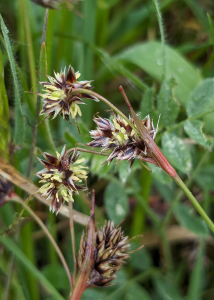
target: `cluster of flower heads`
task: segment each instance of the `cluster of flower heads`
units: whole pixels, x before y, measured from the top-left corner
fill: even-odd
[[[68,71],[66,75],[66,68],[58,74],[54,72],[55,78],[48,75],[46,75],[50,82],[40,82],[40,84],[44,86],[45,90],[42,90],[46,93],[42,94],[38,93],[43,99],[44,104],[40,115],[47,114],[47,117],[53,116],[54,119],[59,113],[68,121],[71,114],[71,116],[74,120],[77,114],[82,115],[80,109],[79,104],[86,104],[80,99],[85,98],[92,99],[96,101],[100,101],[94,96],[86,93],[72,93],[73,89],[81,89],[81,88],[90,90],[93,88],[90,83],[92,81],[76,81],[80,77],[80,73],[78,72],[75,73],[73,68],[70,65]]]
[[[57,151],[57,157],[45,152],[42,154],[47,161],[38,158],[40,162],[44,165],[45,169],[40,171],[36,174],[41,180],[39,181],[45,184],[40,188],[40,192],[48,199],[53,196],[51,205],[50,210],[58,212],[60,207],[64,201],[73,201],[73,193],[77,194],[81,191],[87,190],[86,186],[79,185],[83,179],[87,179],[87,170],[86,172],[87,167],[80,165],[85,159],[84,158],[78,159],[80,154],[79,152],[75,151],[69,154],[66,153],[66,145],[65,145],[60,155]]]
[[[94,140],[88,143],[87,146],[94,147],[101,147],[103,151],[111,150],[112,151],[108,157],[106,162],[110,163],[115,157],[117,161],[124,160],[129,160],[131,167],[135,159],[138,159],[156,164],[157,164],[151,156],[151,154],[149,150],[142,139],[122,117],[114,115],[112,122],[108,119],[99,117],[94,117],[94,122],[98,125],[97,129],[90,131],[90,135]],[[155,139],[158,128],[154,128],[153,122],[148,115],[141,122],[146,128],[154,141]],[[129,118],[132,124],[135,126],[133,118]]]
[[[107,221],[105,225],[99,229],[96,230],[96,242],[95,261],[88,280],[86,286],[89,287],[104,286],[108,286],[112,285],[112,281],[117,277],[116,274],[122,265],[126,263],[126,261],[129,257],[128,251],[130,247],[127,236],[124,236],[124,232],[123,232],[121,227],[115,227],[113,221]],[[83,233],[81,239],[79,253],[77,259],[77,268],[81,271],[85,257],[86,250],[87,244],[87,235],[85,238]]]

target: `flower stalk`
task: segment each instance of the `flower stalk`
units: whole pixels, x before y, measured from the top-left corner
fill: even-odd
[[[84,292],[90,273],[94,264],[95,252],[95,241],[96,243],[95,234],[95,192],[96,191],[92,190],[92,203],[90,220],[88,226],[88,234],[87,243],[84,262],[82,267],[77,278],[74,288],[70,297],[70,300],[80,300],[83,292]]]

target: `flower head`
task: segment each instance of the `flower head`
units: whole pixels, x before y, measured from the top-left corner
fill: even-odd
[[[38,158],[40,162],[44,165],[45,169],[40,171],[36,174],[41,180],[39,181],[45,184],[39,189],[43,196],[45,196],[48,198],[53,197],[51,205],[50,210],[58,212],[60,207],[64,201],[73,201],[73,193],[76,194],[80,191],[86,190],[88,188],[79,184],[82,180],[87,178],[87,174],[86,167],[78,165],[84,161],[84,158],[78,159],[80,153],[75,151],[70,154],[66,154],[66,144],[62,150],[61,154],[57,153],[57,157],[45,152],[43,154],[47,161]]]
[[[113,280],[117,277],[116,273],[129,257],[128,251],[131,245],[128,242],[128,237],[125,237],[121,227],[115,227],[114,222],[108,221],[104,226],[96,230],[96,244],[95,259],[94,264],[87,283],[87,287],[104,286],[110,286]],[[87,238],[85,238],[83,233],[81,239],[79,253],[77,259],[77,266],[80,271],[82,268],[85,256],[87,243]]]
[[[103,147],[102,151],[113,150],[109,156],[106,161],[109,163],[115,158],[119,161],[122,160],[129,160],[131,166],[136,158],[142,160],[150,162],[156,164],[156,163],[151,156],[149,150],[142,139],[130,125],[123,119],[119,115],[116,117],[115,115],[112,121],[99,117],[94,119],[94,121],[98,126],[96,130],[90,131],[90,135],[94,140],[87,144],[87,146],[94,147]],[[142,123],[150,133],[150,134],[154,141],[158,130],[154,128],[153,122],[148,115],[147,117],[142,120]],[[134,126],[134,121],[131,117],[130,120]]]
[[[43,98],[44,104],[40,116],[46,113],[48,117],[53,116],[54,119],[59,113],[68,121],[70,115],[74,120],[77,114],[82,115],[80,109],[79,104],[86,104],[80,98],[89,98],[98,101],[98,99],[94,96],[90,95],[86,93],[72,94],[73,89],[77,89],[82,88],[90,90],[93,88],[90,83],[92,81],[76,81],[80,77],[80,73],[78,72],[75,73],[73,68],[70,65],[68,71],[66,75],[66,68],[58,74],[54,72],[55,78],[48,75],[46,75],[50,82],[41,82],[39,83],[45,87],[44,94],[37,93]]]

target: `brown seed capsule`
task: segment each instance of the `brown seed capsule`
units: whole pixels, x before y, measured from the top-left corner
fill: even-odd
[[[128,237],[124,237],[124,233],[121,227],[115,227],[113,221],[107,221],[105,225],[99,229],[96,230],[96,243],[95,260],[94,265],[87,282],[87,287],[104,286],[108,286],[112,285],[112,281],[117,277],[116,274],[122,265],[126,263],[126,261],[129,257],[128,251],[131,245],[128,242]],[[87,239],[83,234],[81,238],[80,247],[79,253],[77,259],[77,269],[81,270],[84,259],[86,248],[86,243]]]

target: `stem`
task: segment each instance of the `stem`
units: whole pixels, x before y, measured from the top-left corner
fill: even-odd
[[[69,202],[70,216],[70,229],[72,245],[73,259],[74,265],[73,278],[73,282],[75,282],[76,278],[76,252],[75,239],[75,235],[73,219],[73,204],[70,200]]]
[[[183,195],[184,194],[182,190],[180,190],[177,196],[173,202],[172,203],[162,223],[162,226],[166,226],[169,220],[175,206],[180,200]],[[209,154],[208,152],[207,155],[204,155],[195,169],[192,173],[191,176],[192,177],[188,179],[185,184],[186,184],[187,187],[189,187],[193,180],[196,174],[200,168],[203,164],[206,159],[208,158]]]
[[[162,17],[161,12],[158,1],[156,0],[152,0],[154,4],[156,10],[158,22],[160,31],[161,39],[162,48],[163,66],[163,79],[166,79],[167,75],[167,61],[165,45],[165,37],[164,30],[163,21]]]
[[[27,210],[40,226],[43,230],[49,239],[56,251],[63,265],[69,280],[70,286],[72,289],[72,278],[70,273],[69,268],[65,259],[60,249],[55,241],[46,227],[39,217],[34,213],[32,209],[28,206],[17,196],[15,198],[11,198],[10,201],[13,201],[21,204]]]
[[[214,225],[213,223],[206,213],[200,205],[196,199],[190,191],[185,184],[180,178],[179,176],[172,178],[186,195],[193,205],[198,212],[203,218],[208,225],[214,234]]]
[[[87,89],[73,89],[70,95],[76,95],[74,94],[84,93],[95,96],[97,98],[106,104],[111,108],[127,122],[132,128],[135,131],[139,134],[138,130],[137,129],[127,117],[116,107],[109,101],[105,98],[95,92],[92,91]]]
[[[95,192],[96,191],[92,190],[92,200],[91,215],[90,220],[88,226],[87,240],[87,244],[85,252],[85,256],[83,264],[75,284],[72,295],[70,296],[70,300],[80,300],[82,296],[82,294],[86,288],[86,285],[92,269],[94,265],[95,261],[95,246],[96,242],[95,225],[95,216],[94,212],[95,206]]]
[[[37,99],[35,116],[35,120],[33,129],[33,133],[32,144],[31,148],[29,161],[27,173],[27,177],[31,176],[30,175],[33,163],[33,157],[35,149],[37,136],[37,126],[39,117],[40,103],[40,97],[41,96],[37,95]],[[46,10],[45,17],[44,21],[42,38],[40,54],[40,63],[41,61],[41,57],[43,46],[44,41],[45,43],[46,36],[47,26],[49,10],[48,7]],[[38,81],[37,85],[38,91],[39,89],[39,83]],[[39,68],[40,70],[40,67]],[[34,73],[34,70],[33,71]]]
[[[70,153],[76,150],[77,151],[89,153],[95,154],[97,155],[108,156],[109,154],[101,152],[91,150],[78,147],[73,147],[75,148],[69,148],[71,149],[67,150],[66,154],[68,155]]]

